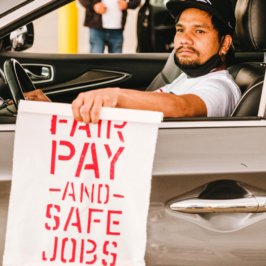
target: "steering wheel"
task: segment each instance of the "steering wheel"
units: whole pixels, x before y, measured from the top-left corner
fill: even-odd
[[[18,104],[20,100],[24,100],[25,98],[23,93],[26,92],[32,91],[36,89],[31,80],[23,68],[18,61],[14,59],[11,59],[4,62],[4,70],[9,87],[16,109],[18,109]]]

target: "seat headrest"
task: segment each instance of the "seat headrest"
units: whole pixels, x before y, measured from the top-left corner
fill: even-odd
[[[266,14],[265,16],[266,8],[266,0],[238,0],[237,3],[235,12],[236,18],[236,30],[237,36],[240,42],[244,47],[250,51],[261,51],[266,52]]]

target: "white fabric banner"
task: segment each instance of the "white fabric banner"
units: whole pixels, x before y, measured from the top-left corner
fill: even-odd
[[[71,105],[63,104],[21,101],[17,120],[14,153],[12,187],[9,208],[5,250],[3,261],[3,266],[70,265],[106,265],[110,266],[145,265],[144,258],[146,242],[146,226],[149,203],[152,169],[159,124],[162,119],[162,113],[111,108],[103,108],[100,116],[101,120],[97,125],[91,124],[87,125],[75,121],[72,116]]]

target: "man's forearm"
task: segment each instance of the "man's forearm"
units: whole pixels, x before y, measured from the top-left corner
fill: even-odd
[[[106,88],[104,89],[94,90],[82,93],[80,93],[76,99],[72,103],[72,109],[74,118],[78,121],[82,121],[86,123],[98,123],[100,116],[101,107],[116,107],[141,110],[147,110],[163,112],[164,117],[182,117],[203,116],[207,116],[207,109],[205,104],[201,98],[192,94],[177,96],[173,94],[165,93],[143,92],[117,88]]]
[[[164,113],[164,117],[207,117],[207,109],[205,103],[198,96],[191,94],[184,95],[178,96],[173,94],[167,93],[143,92],[133,90],[114,88],[114,92],[118,95],[116,107],[132,109],[144,110],[159,111]]]

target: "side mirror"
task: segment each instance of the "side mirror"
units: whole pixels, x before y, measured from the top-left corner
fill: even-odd
[[[0,40],[0,50],[11,51],[22,51],[32,47],[34,40],[34,29],[33,24],[32,22],[28,24],[24,26],[23,26],[15,31],[11,32],[11,33]]]

